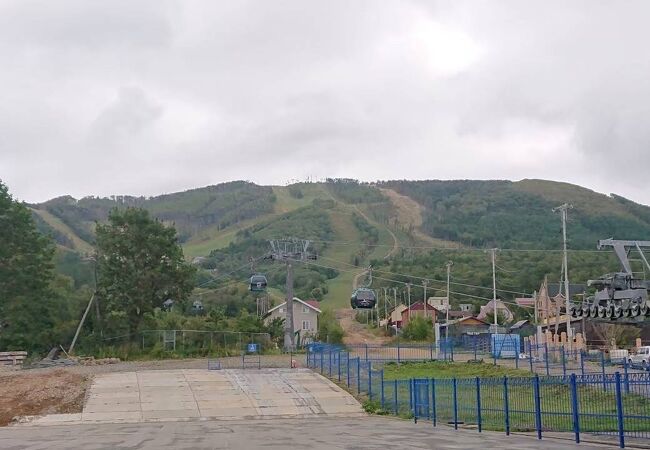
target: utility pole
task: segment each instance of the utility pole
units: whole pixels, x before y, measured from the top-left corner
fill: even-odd
[[[450,261],[446,263],[447,271],[447,295],[446,316],[445,339],[447,342],[449,335],[449,321],[450,299],[450,273],[451,267],[454,263]]]
[[[286,314],[285,323],[284,346],[285,350],[294,350],[294,335],[293,304],[293,267],[290,261],[287,259],[286,266],[287,271],[286,280]]]
[[[428,282],[427,280],[423,280],[423,292],[424,310],[424,314],[426,320],[427,314],[427,286]]]
[[[272,259],[285,262],[287,271],[286,282],[286,309],[284,339],[284,347],[285,351],[295,351],[293,311],[293,261],[304,261],[308,259],[316,259],[316,256],[308,253],[308,248],[312,241],[293,238],[289,239],[275,240],[269,241],[272,250],[271,255]]]
[[[387,305],[388,301],[388,297],[386,294],[386,293],[388,290],[388,288],[384,288],[384,321],[386,325],[386,330],[388,330],[388,307]]]
[[[564,276],[564,281],[566,301],[565,303],[566,313],[567,340],[570,342],[573,334],[571,328],[571,319],[569,314],[571,303],[569,287],[568,266],[567,241],[566,224],[568,216],[568,209],[573,209],[573,206],[569,204],[565,203],[562,205],[553,209],[554,212],[559,211],[561,212],[563,236],[563,254]]]
[[[411,298],[410,287],[411,289],[411,285],[410,281],[407,285],[407,297],[409,312],[409,317],[410,319]]]
[[[492,248],[491,251],[492,268],[493,288],[493,304],[494,326],[495,330],[494,333],[498,333],[498,323],[497,319],[498,313],[497,305],[496,276],[496,265],[495,261],[496,255],[496,248]]]

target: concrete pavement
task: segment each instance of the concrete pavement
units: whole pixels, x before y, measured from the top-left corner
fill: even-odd
[[[85,403],[82,413],[45,416],[31,421],[26,425],[49,425],[105,422],[112,423],[187,420],[214,418],[224,420],[233,420],[245,418],[286,417],[303,417],[315,415],[335,415],[364,416],[363,412],[358,402],[349,394],[325,378],[307,369],[219,370],[184,369],[180,370],[160,370],[102,374],[94,379]]]
[[[540,441],[530,436],[513,435],[508,437],[503,433],[493,432],[479,433],[475,430],[455,430],[446,426],[432,427],[430,423],[415,424],[411,421],[373,416],[346,418],[326,416],[313,416],[309,418],[278,418],[270,420],[257,419],[242,421],[201,420],[186,422],[170,422],[123,424],[108,424],[104,423],[39,427],[14,427],[0,428],[0,449],[28,450],[125,449],[228,449],[238,450],[271,449],[300,449],[319,450],[342,449],[438,449],[445,450],[468,449],[480,449],[484,450],[509,448],[521,450],[536,449],[540,450],[563,449],[588,450],[610,448],[583,443],[578,445],[566,440],[544,439]]]

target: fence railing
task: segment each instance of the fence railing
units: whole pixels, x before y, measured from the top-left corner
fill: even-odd
[[[473,425],[479,430],[496,430],[506,432],[534,432],[540,440],[545,432],[570,432],[577,443],[584,434],[608,435],[616,438],[620,448],[624,447],[626,438],[650,438],[650,373],[577,374],[550,376],[532,374],[528,377],[453,378],[449,379],[423,378],[399,379],[386,379],[380,362],[359,356],[357,350],[349,351],[343,348],[329,345],[313,345],[307,351],[307,366],[346,386],[351,391],[377,403],[384,412],[420,420],[432,421],[433,425],[448,424],[458,429],[459,425]]]
[[[103,338],[100,343],[104,346],[112,346],[116,347],[128,345],[143,351],[159,350],[163,352],[180,352],[193,354],[226,353],[231,352],[239,354],[246,349],[249,344],[257,344],[260,350],[267,350],[272,344],[269,333],[251,333],[228,331],[181,330],[144,330],[135,334],[128,334]]]

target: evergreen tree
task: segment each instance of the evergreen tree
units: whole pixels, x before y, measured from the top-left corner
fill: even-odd
[[[49,238],[41,234],[37,229],[30,211],[24,204],[13,199],[5,185],[0,181],[0,350],[44,350],[50,345],[56,344],[53,329],[56,312],[56,296],[50,288],[50,284],[53,278],[53,267],[52,260],[54,248]]]
[[[173,227],[168,227],[156,219],[151,218],[146,210],[137,208],[130,208],[123,210],[114,210],[110,213],[108,224],[96,226],[98,254],[98,269],[99,273],[98,286],[102,307],[107,313],[107,330],[117,331],[121,329],[135,334],[140,328],[145,314],[151,313],[167,299],[171,298],[177,303],[185,301],[193,288],[194,276],[194,268],[185,263],[182,250],[178,243],[176,231]]]

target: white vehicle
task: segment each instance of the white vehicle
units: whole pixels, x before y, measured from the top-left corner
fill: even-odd
[[[650,363],[650,346],[642,346],[637,349],[637,353],[629,357],[628,361],[630,364],[641,365],[647,367]]]

